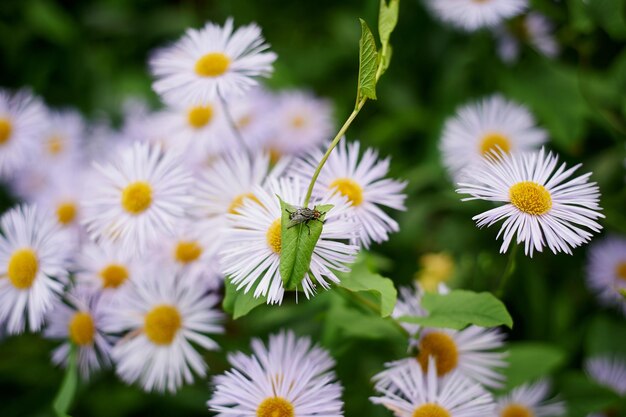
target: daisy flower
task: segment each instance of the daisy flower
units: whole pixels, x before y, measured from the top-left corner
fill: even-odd
[[[301,155],[314,149],[331,138],[334,131],[334,122],[332,114],[333,109],[329,101],[319,98],[308,92],[300,91],[283,91],[275,99],[275,109],[272,115],[274,125],[272,133],[266,146],[275,159],[283,155]]]
[[[387,386],[393,379],[395,374],[408,366],[418,363],[426,373],[431,357],[436,369],[437,375],[441,377],[457,371],[469,379],[488,387],[496,388],[502,386],[504,378],[499,369],[507,366],[504,360],[506,353],[496,351],[504,346],[504,334],[497,329],[488,329],[476,326],[470,326],[462,330],[457,331],[449,329],[437,328],[422,328],[416,344],[419,352],[416,357],[408,358],[386,364],[388,369],[380,373],[378,377],[380,386]]]
[[[382,396],[369,398],[373,403],[382,405],[393,412],[396,417],[483,417],[492,415],[494,408],[494,401],[492,396],[480,385],[473,382],[457,372],[453,373],[442,378],[438,378],[435,363],[431,360],[426,371],[415,362],[408,364],[392,376],[389,386],[384,387],[377,384],[376,389]]]
[[[85,169],[81,165],[65,162],[57,165],[54,169],[54,175],[50,176],[47,186],[41,190],[34,200],[39,206],[54,213],[57,221],[63,228],[69,228],[77,237],[80,230],[81,202],[86,183],[85,178]]]
[[[100,294],[85,287],[76,287],[67,295],[68,303],[58,300],[48,317],[48,323],[44,333],[47,338],[66,340],[63,344],[53,351],[52,358],[53,362],[58,365],[67,366],[72,343],[77,347],[78,353],[77,360],[78,368],[83,379],[88,379],[91,374],[103,367],[107,368],[111,366],[110,356],[112,345],[110,338],[101,329],[103,317],[100,299]]]
[[[358,141],[348,144],[343,141],[331,154],[321,171],[316,183],[314,191],[318,196],[327,193],[337,193],[347,198],[351,205],[350,211],[360,226],[361,233],[352,243],[368,248],[372,241],[379,243],[387,240],[389,233],[398,231],[400,226],[380,208],[385,207],[400,210],[406,210],[404,203],[406,195],[402,193],[407,183],[386,178],[390,162],[389,158],[378,160],[378,153],[369,147],[361,157],[360,152],[360,145]],[[324,154],[318,149],[301,160],[295,161],[291,171],[294,176],[299,176],[303,184],[307,184],[312,177],[319,162]]]
[[[426,291],[436,292],[439,287],[449,281],[454,274],[455,268],[454,258],[450,255],[444,252],[439,253],[426,253],[419,258],[420,270],[415,274],[415,278]]]
[[[81,115],[78,112],[70,110],[51,112],[47,119],[45,130],[42,133],[40,140],[41,153],[45,161],[49,164],[56,165],[60,163],[77,162],[81,148],[81,143],[85,133],[85,125]]]
[[[481,199],[505,204],[473,217],[479,227],[490,226],[499,221],[505,219],[498,236],[503,235],[503,242],[500,249],[501,253],[506,252],[515,234],[518,245],[524,243],[526,254],[532,257],[534,250],[541,251],[546,245],[555,253],[559,252],[572,253],[571,249],[589,241],[593,234],[578,225],[598,233],[602,227],[595,220],[602,217],[598,203],[600,195],[596,182],[589,182],[590,173],[568,180],[581,165],[581,163],[567,170],[564,162],[557,170],[558,157],[542,149],[536,152],[508,155],[492,154],[484,163],[472,170],[466,182],[459,184],[458,193],[472,195],[462,201]]]
[[[606,356],[599,356],[586,360],[584,366],[586,371],[592,379],[601,385],[607,387],[621,396],[626,395],[626,361],[622,358]]]
[[[397,301],[391,316],[396,319],[405,316],[412,316],[416,317],[427,316],[428,312],[421,306],[421,301],[424,291],[422,285],[416,284],[413,286],[400,287]],[[420,325],[416,324],[400,322],[401,325],[411,336],[417,334],[421,327]],[[414,339],[410,338],[410,342],[413,343]]]
[[[191,202],[189,194],[192,177],[185,168],[179,154],[172,151],[163,153],[159,147],[146,144],[135,143],[133,147],[122,150],[112,162],[106,165],[94,164],[98,174],[94,176],[93,185],[83,203],[84,209],[83,223],[93,240],[111,240],[119,243],[124,251],[139,253],[144,252],[148,244],[164,237],[174,235],[177,225],[185,216],[185,212]]]
[[[269,76],[273,70],[272,66],[277,54],[267,51],[269,47],[261,35],[261,29],[255,24],[243,26],[233,32],[233,19],[228,19],[223,27],[209,22],[200,30],[188,29],[185,35],[177,42],[156,52],[149,61],[150,67],[156,80],[153,84],[154,89],[169,104],[205,103],[215,100],[219,97],[239,96],[258,83],[256,78]]]
[[[108,299],[117,294],[131,282],[137,279],[137,273],[136,269],[139,262],[134,258],[130,252],[122,250],[119,245],[114,243],[105,241],[98,244],[93,243],[89,243],[82,246],[74,263],[74,267],[76,271],[76,279],[79,285],[92,288],[96,291],[102,292],[103,298]]]
[[[537,127],[532,114],[524,107],[513,102],[506,100],[502,95],[494,95],[480,101],[466,105],[458,109],[455,116],[446,121],[440,143],[444,164],[454,179],[460,179],[464,169],[473,167],[483,162],[485,158],[496,152],[506,154],[534,150],[548,139],[545,131]]]
[[[206,375],[207,366],[201,355],[194,346],[212,350],[218,349],[218,345],[205,334],[210,333],[222,333],[222,328],[220,324],[221,314],[215,307],[219,301],[218,297],[200,290],[177,276],[173,268],[161,262],[142,266],[138,278],[119,294],[118,301],[107,306],[103,326],[107,332],[115,334],[125,334],[112,349],[112,356],[118,376],[128,384],[138,382],[145,391],[169,391],[173,393],[185,383],[193,383],[193,373],[202,377]]]
[[[249,356],[239,352],[228,356],[232,369],[214,378],[215,391],[212,398],[207,403],[210,410],[216,412],[218,417],[236,416],[281,417],[312,417],[316,416],[333,417],[343,416],[343,404],[341,400],[342,388],[333,371],[334,361],[326,351],[312,344],[309,338],[297,338],[291,331],[283,332],[270,336],[267,348],[258,338],[252,341],[253,354]]]
[[[0,90],[0,176],[5,178],[13,176],[17,170],[33,163],[33,158],[38,154],[38,144],[40,135],[46,124],[45,108],[40,101],[27,91],[22,91],[12,94],[5,90]]]
[[[6,326],[9,334],[19,334],[27,327],[34,332],[41,328],[46,314],[51,308],[55,300],[59,298],[67,279],[69,262],[73,247],[68,233],[61,229],[52,216],[34,206],[22,206],[11,209],[0,218],[2,233],[0,237],[0,324]]]
[[[525,384],[515,388],[508,394],[496,399],[496,415],[499,417],[558,417],[564,415],[566,410],[564,402],[552,400],[546,400],[550,390],[550,383],[546,380],[540,380],[532,384]]]
[[[520,14],[528,7],[528,0],[426,0],[427,4],[436,16],[443,21],[463,30],[472,31],[485,27],[491,27],[500,23],[505,20]]]
[[[257,200],[247,199],[238,210],[238,214],[228,214],[229,225],[224,237],[224,248],[220,257],[223,272],[239,289],[247,293],[254,287],[254,297],[267,297],[267,304],[281,303],[284,296],[284,289],[279,270],[281,247],[281,208],[278,196],[289,204],[298,205],[304,200],[302,190],[297,179],[271,180],[266,188],[258,187],[252,191]],[[312,255],[308,273],[304,276],[301,285],[307,299],[315,293],[317,284],[327,290],[330,286],[330,282],[338,283],[339,279],[333,271],[349,272],[347,265],[354,262],[359,247],[342,243],[358,233],[358,226],[350,220],[346,200],[328,197],[312,202],[311,206],[323,204],[334,204],[333,208],[326,214],[323,229]]]
[[[517,61],[520,55],[521,43],[526,42],[532,47],[540,53],[551,58],[555,57],[559,52],[559,46],[553,35],[553,24],[544,16],[535,12],[531,12],[512,21],[509,25],[500,25],[493,30],[497,43],[497,50],[500,57],[504,62],[509,63]]]
[[[274,130],[273,109],[277,100],[274,95],[262,88],[256,88],[244,97],[229,101],[227,105],[239,134],[243,139],[248,149],[254,152],[267,147],[266,144]],[[229,134],[234,134],[230,130]]]
[[[626,314],[626,301],[620,291],[626,290],[626,239],[616,236],[611,236],[591,246],[588,254],[587,273],[587,284],[592,291],[596,293],[601,302],[607,305],[612,305],[620,307],[623,313]]]

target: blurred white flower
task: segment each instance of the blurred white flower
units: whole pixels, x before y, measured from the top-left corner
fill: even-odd
[[[537,127],[533,116],[525,107],[510,101],[499,95],[494,95],[476,102],[462,106],[457,110],[455,115],[447,120],[444,127],[440,143],[440,148],[445,166],[453,178],[458,181],[463,178],[463,170],[471,168],[483,162],[485,158],[495,152],[508,154],[517,152],[534,150],[547,141],[547,134],[544,130]]]
[[[589,374],[589,376],[599,384],[607,387],[621,396],[626,395],[626,361],[624,358],[607,356],[598,356],[586,360],[584,364],[585,371]]]
[[[244,25],[233,32],[233,19],[228,19],[223,27],[209,22],[201,29],[188,29],[185,35],[175,43],[156,51],[149,61],[151,71],[156,79],[153,84],[154,89],[168,104],[185,106],[191,104],[202,105],[214,101],[220,97],[240,96],[258,83],[256,78],[269,76],[273,70],[272,65],[276,58],[276,54],[268,51],[269,46],[262,37],[260,28],[255,24]]]
[[[284,296],[284,288],[279,269],[282,246],[281,217],[281,208],[278,196],[286,202],[297,206],[303,202],[302,188],[297,180],[283,178],[279,180],[271,180],[266,188],[256,187],[253,191],[254,199],[248,198],[237,210],[237,214],[229,214],[228,230],[224,232],[223,250],[219,255],[224,274],[241,291],[247,292],[254,288],[254,297],[267,297],[267,304],[281,303]],[[322,232],[313,252],[308,272],[300,283],[306,297],[310,298],[316,291],[316,284],[327,290],[330,286],[330,282],[338,283],[339,279],[334,271],[349,272],[347,265],[354,262],[359,247],[342,243],[354,237],[358,231],[358,227],[349,217],[347,202],[343,199],[327,197],[312,201],[310,207],[321,204],[334,204],[333,208],[326,214]]]
[[[373,403],[382,405],[393,412],[396,417],[480,417],[491,416],[494,410],[494,401],[492,395],[479,384],[475,383],[458,372],[454,372],[442,378],[438,377],[434,360],[429,360],[426,371],[414,361],[401,368],[389,378],[389,384],[384,386],[377,384],[375,388],[382,396],[369,398]],[[376,381],[380,376],[375,376]]]
[[[528,8],[528,0],[426,0],[426,3],[436,16],[443,21],[463,30],[472,31],[482,28],[495,26],[505,20],[518,15]]]
[[[504,236],[500,252],[506,252],[515,235],[518,244],[524,243],[525,253],[532,257],[534,250],[541,252],[546,245],[555,253],[559,252],[572,253],[571,249],[590,241],[592,233],[578,226],[583,226],[594,232],[599,232],[602,227],[595,220],[604,216],[598,204],[600,195],[597,184],[589,181],[590,173],[568,180],[582,164],[566,170],[565,162],[557,169],[558,157],[542,150],[530,153],[520,153],[511,155],[491,154],[484,163],[467,171],[469,177],[459,185],[458,193],[472,195],[462,201],[480,199],[505,204],[473,217],[479,227],[490,226],[501,220],[505,220],[498,234]]]
[[[83,223],[92,239],[113,241],[119,244],[124,251],[140,254],[144,252],[148,245],[164,237],[174,235],[179,222],[185,218],[186,212],[192,200],[189,194],[192,177],[185,167],[179,154],[175,152],[162,152],[160,147],[146,144],[135,143],[132,147],[121,150],[111,162],[105,165],[94,164],[98,173],[93,179],[83,203],[84,211]]]
[[[138,277],[120,293],[116,301],[107,305],[104,311],[103,328],[110,333],[124,335],[113,348],[112,357],[116,366],[116,371],[122,380],[128,383],[138,382],[145,391],[167,391],[174,392],[184,384],[193,382],[193,373],[203,377],[208,367],[195,346],[211,350],[218,350],[218,345],[205,334],[212,333],[221,333],[223,327],[219,324],[222,314],[215,308],[220,298],[192,285],[193,283],[178,276],[173,268],[162,262],[155,262],[151,264],[145,262],[139,270]]]
[[[40,330],[46,315],[60,296],[67,281],[70,257],[73,251],[72,239],[66,230],[61,229],[51,213],[42,211],[34,206],[21,206],[11,209],[0,218],[2,233],[0,237],[0,277],[5,279],[0,279],[0,325],[5,326],[9,334],[22,333],[27,327],[32,331]]]
[[[518,60],[521,50],[522,43],[527,43],[541,54],[551,58],[555,57],[559,52],[559,45],[553,35],[553,23],[541,14],[536,12],[531,12],[526,15],[520,17],[507,24],[497,26],[493,30],[497,43],[497,50],[500,57],[505,63],[512,63]]]
[[[620,291],[626,291],[626,238],[615,236],[610,236],[590,246],[588,255],[587,272],[586,277],[588,286],[598,297],[603,304],[617,306],[626,314],[626,300]]]
[[[229,355],[228,360],[234,368],[214,378],[215,391],[212,398],[207,403],[210,410],[217,413],[218,417],[236,416],[281,417],[311,417],[315,416],[334,417],[343,417],[343,404],[341,400],[342,388],[333,371],[334,361],[325,350],[312,345],[309,338],[296,338],[293,332],[282,332],[271,336],[267,348],[258,338],[252,341],[253,355],[248,356],[239,352]]]
[[[77,111],[71,110],[65,110],[61,111],[51,111],[46,119],[46,125],[39,139],[40,152],[42,156],[42,162],[50,167],[51,173],[54,176],[53,170],[60,164],[66,164],[75,165],[82,162],[83,155],[82,150],[86,127],[82,117]]]
[[[405,210],[404,202],[406,195],[402,193],[407,183],[386,178],[390,162],[389,158],[379,160],[377,152],[371,148],[366,149],[362,156],[360,152],[360,143],[356,141],[346,145],[344,140],[332,152],[321,171],[315,185],[314,191],[318,196],[331,193],[337,193],[347,198],[351,206],[349,211],[358,223],[361,231],[357,239],[353,240],[352,244],[359,244],[367,248],[373,241],[379,243],[387,240],[389,232],[396,232],[400,229],[396,222],[380,208],[383,207]],[[306,186],[312,177],[319,162],[323,156],[323,152],[318,149],[306,157],[294,162],[291,171],[292,175],[300,177],[302,185]]]
[[[501,397],[496,399],[496,415],[499,417],[513,417],[517,416],[540,417],[559,417],[565,415],[566,408],[564,402],[553,400],[548,400],[547,397],[550,391],[550,383],[546,380],[540,380],[531,384],[524,384],[515,388],[509,393]]]
[[[88,379],[90,375],[102,368],[107,368],[111,366],[111,359],[112,339],[102,331],[103,314],[100,299],[100,294],[86,287],[77,286],[66,295],[67,303],[57,299],[54,307],[48,315],[47,325],[44,334],[47,338],[64,340],[64,343],[53,351],[52,358],[53,362],[66,367],[72,344],[77,348],[77,360],[78,368],[83,379]]]

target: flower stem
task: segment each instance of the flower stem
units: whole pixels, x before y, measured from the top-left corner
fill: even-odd
[[[227,103],[225,99],[219,93],[218,95],[219,99],[222,106],[224,110],[225,116],[226,114],[226,119],[236,139],[239,143],[245,153],[249,152],[248,148],[244,139],[233,118]]]
[[[498,288],[496,291],[496,296],[501,299],[505,294],[507,284],[513,274],[515,270],[516,264],[515,260],[518,248],[519,245],[515,244],[514,245],[509,254],[509,257],[502,276],[501,276]]]

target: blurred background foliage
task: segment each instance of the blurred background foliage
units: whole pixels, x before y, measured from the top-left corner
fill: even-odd
[[[551,137],[549,146],[570,163],[584,162],[584,169],[593,171],[602,191],[606,233],[626,234],[625,144],[626,126],[626,1],[622,0],[535,0],[532,7],[553,19],[562,51],[558,60],[548,60],[526,47],[518,64],[505,66],[496,55],[494,38],[488,31],[464,35],[433,20],[419,0],[402,0],[398,26],[392,38],[394,53],[391,67],[378,86],[378,101],[368,103],[348,134],[392,157],[392,175],[408,180],[408,211],[396,215],[402,230],[385,244],[374,248],[376,269],[400,285],[412,282],[422,254],[445,251],[454,261],[452,285],[477,290],[494,290],[505,267],[507,256],[498,254],[497,228],[478,231],[470,217],[489,206],[483,202],[462,204],[441,164],[437,147],[441,126],[460,104],[498,91],[529,106]],[[0,5],[0,86],[14,88],[29,86],[54,107],[78,107],[91,121],[110,117],[119,124],[123,100],[130,96],[141,97],[158,107],[145,62],[151,50],[181,36],[186,27],[198,27],[208,20],[221,23],[230,15],[238,25],[256,20],[279,57],[270,88],[306,88],[335,102],[337,123],[343,120],[352,108],[357,83],[359,16],[376,26],[378,0],[357,0],[301,2],[276,0],[251,1],[149,0],[1,0]],[[608,406],[616,401],[610,392],[589,382],[580,369],[582,358],[611,351],[626,355],[626,328],[622,315],[601,308],[584,287],[585,248],[578,248],[572,256],[543,253],[531,258],[518,256],[517,269],[503,297],[516,322],[511,333],[510,386],[552,372],[563,397],[569,401],[571,416],[584,416],[587,411]],[[384,362],[406,355],[406,343],[387,321],[377,318],[334,292],[327,292],[308,302],[276,308],[261,307],[242,320],[227,323],[227,334],[218,338],[223,352],[206,354],[214,374],[226,369],[225,351],[248,349],[250,335],[264,336],[282,326],[293,328],[300,334],[309,334],[330,349],[338,362],[337,373],[345,386],[346,416],[383,416],[389,414],[366,400],[372,393],[369,377],[381,370]],[[63,374],[48,362],[53,344],[35,335],[7,338],[0,343],[0,414],[4,416],[51,416],[50,404]],[[202,380],[173,396],[147,394],[119,382],[108,372],[81,386],[72,416],[208,416],[204,402],[209,398],[208,380]]]

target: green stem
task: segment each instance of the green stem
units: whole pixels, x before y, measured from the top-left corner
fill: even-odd
[[[70,349],[66,371],[60,388],[54,400],[52,407],[57,417],[69,417],[68,411],[74,399],[78,384],[78,369],[77,365],[78,347],[72,343]]]
[[[245,153],[248,153],[248,148],[244,139],[235,122],[229,109],[228,104],[224,98],[219,93],[218,95],[219,99],[224,111],[225,116],[226,114],[226,119],[234,135]]]
[[[514,245],[509,254],[509,257],[506,265],[503,274],[500,279],[498,288],[495,295],[499,298],[502,298],[505,294],[506,287],[510,278],[515,270],[516,263],[515,260],[517,252],[519,245],[515,244]]]
[[[357,293],[348,290],[344,288],[338,287],[341,291],[339,292],[344,295],[349,295],[351,299],[352,299],[365,307],[377,315],[380,315],[380,309],[376,304],[364,297],[363,297]],[[395,319],[390,316],[386,318],[406,337],[409,339],[410,335],[406,329]]]

